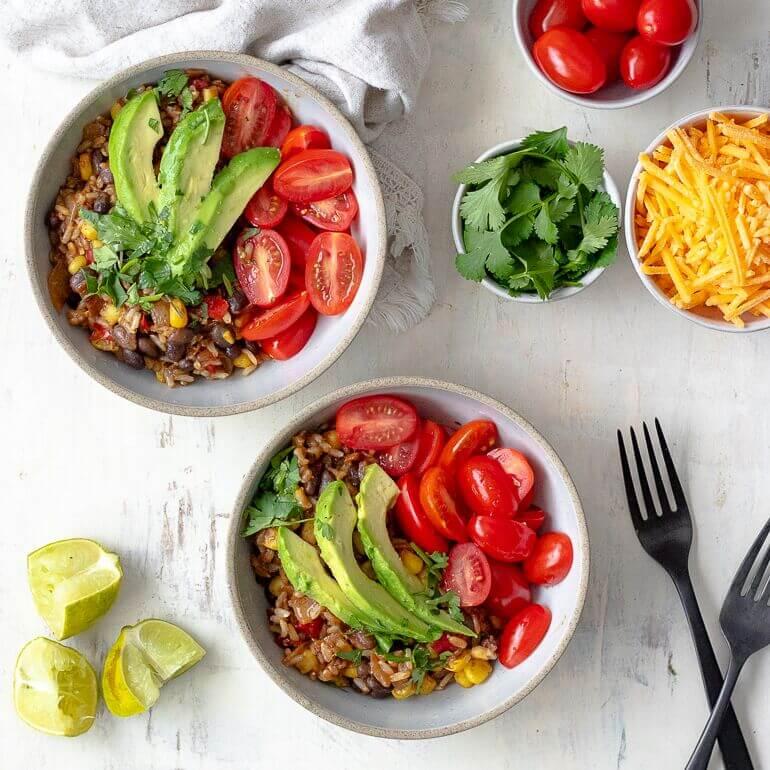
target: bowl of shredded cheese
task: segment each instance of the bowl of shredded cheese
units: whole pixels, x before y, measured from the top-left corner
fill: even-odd
[[[748,106],[732,106],[692,113],[663,131],[639,157],[630,182],[625,209],[625,230],[629,254],[639,277],[653,296],[662,304],[702,326],[727,332],[747,332],[770,328],[770,111]]]

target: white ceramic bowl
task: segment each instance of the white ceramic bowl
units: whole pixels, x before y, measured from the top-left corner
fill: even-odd
[[[651,88],[644,90],[631,89],[621,81],[608,85],[593,94],[585,95],[573,94],[558,87],[548,79],[536,63],[532,54],[534,39],[529,30],[529,17],[538,0],[513,0],[513,29],[518,44],[530,70],[547,88],[566,100],[579,105],[599,109],[618,109],[643,103],[664,91],[677,80],[689,63],[697,47],[702,25],[702,2],[695,0],[699,10],[697,25],[691,36],[673,53],[672,61],[669,71],[661,81]]]
[[[294,420],[277,432],[258,455],[239,492],[230,524],[227,553],[228,583],[237,622],[252,653],[275,683],[298,703],[328,721],[348,729],[380,737],[406,739],[427,738],[452,734],[478,725],[501,714],[529,694],[546,676],[563,652],[575,631],[585,599],[589,569],[589,545],[585,520],[578,495],[564,465],[543,437],[524,419],[505,406],[473,390],[443,382],[414,378],[390,378],[359,383],[331,393],[302,411]],[[546,604],[554,614],[551,626],[544,640],[529,659],[511,671],[496,663],[491,677],[483,685],[467,690],[455,686],[423,698],[377,700],[315,681],[281,664],[282,652],[273,639],[266,622],[267,603],[264,588],[257,584],[249,562],[250,545],[241,535],[243,514],[272,456],[288,444],[297,430],[315,427],[332,418],[339,406],[352,398],[371,393],[398,393],[413,402],[420,414],[451,426],[479,418],[489,418],[497,424],[502,444],[518,448],[528,456],[537,475],[535,502],[549,512],[547,528],[567,532],[574,544],[574,564],[567,578],[555,587],[534,590],[534,600]]]
[[[351,125],[333,104],[299,78],[273,64],[244,55],[212,51],[179,53],[157,58],[128,69],[96,88],[71,111],[54,135],[42,155],[32,183],[26,212],[25,237],[28,270],[37,302],[51,332],[74,361],[99,383],[129,400],[160,411],[193,416],[214,416],[249,411],[285,398],[314,380],[340,356],[360,329],[372,305],[380,283],[386,248],[385,212],[378,180],[367,151]],[[84,125],[106,111],[132,87],[160,79],[164,71],[174,68],[201,68],[228,82],[249,74],[269,82],[286,100],[298,121],[321,126],[330,136],[333,146],[349,157],[355,172],[354,190],[361,210],[352,230],[365,256],[364,276],[352,306],[340,316],[320,318],[310,343],[297,355],[286,362],[268,362],[247,378],[236,374],[225,380],[200,380],[189,386],[170,389],[158,382],[149,370],[137,371],[93,347],[83,329],[70,326],[63,312],[58,314],[51,303],[46,284],[50,249],[46,219],[60,185],[64,182]]]
[[[485,289],[504,299],[521,303],[536,305],[568,298],[582,291],[596,281],[606,268],[600,267],[590,270],[581,280],[581,286],[562,287],[554,290],[546,300],[542,299],[536,294],[521,294],[514,297],[502,286],[488,276],[484,277],[481,282]],[[463,239],[463,225],[460,209],[461,202],[468,188],[467,184],[461,184],[458,188],[453,202],[452,213],[452,230],[455,247],[458,253],[465,253],[465,245]],[[491,148],[478,157],[474,162],[479,162],[514,151],[520,146],[522,139],[503,142]],[[601,189],[605,190],[620,211],[622,207],[622,203],[618,189],[613,179],[605,169]]]
[[[770,318],[749,316],[744,319],[745,326],[740,328],[724,319],[717,308],[704,308],[697,311],[685,310],[676,307],[652,277],[643,273],[638,255],[638,247],[634,219],[636,195],[642,165],[637,161],[632,173],[626,197],[624,215],[625,234],[628,253],[635,270],[642,283],[651,295],[663,306],[680,316],[703,327],[723,332],[744,333],[758,331],[770,328]],[[644,154],[650,154],[660,145],[667,142],[666,133],[675,128],[703,124],[711,112],[719,112],[729,115],[738,115],[748,120],[759,115],[766,114],[769,110],[745,105],[733,105],[706,109],[690,114],[663,130],[644,150]]]

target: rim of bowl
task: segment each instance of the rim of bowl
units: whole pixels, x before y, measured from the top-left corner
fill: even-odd
[[[770,318],[760,319],[742,328],[722,319],[704,317],[692,311],[681,309],[672,304],[666,294],[661,290],[653,279],[642,272],[638,254],[634,224],[635,202],[641,166],[638,158],[631,175],[626,196],[623,218],[627,251],[635,271],[641,282],[658,303],[677,315],[704,328],[720,332],[741,334],[757,332],[770,328]],[[666,138],[667,133],[674,128],[689,126],[705,119],[713,112],[720,112],[726,114],[738,114],[755,115],[770,114],[770,109],[749,105],[728,105],[703,109],[691,113],[676,121],[659,133],[642,153],[651,154]]]
[[[380,286],[385,260],[387,240],[385,210],[380,183],[368,150],[346,116],[328,99],[299,77],[276,64],[248,55],[215,50],[180,51],[152,58],[122,70],[90,91],[69,112],[53,133],[40,157],[30,184],[24,216],[24,241],[26,270],[38,308],[55,339],[75,364],[96,382],[117,395],[140,406],[164,413],[192,417],[215,417],[250,412],[280,401],[302,389],[316,379],[338,359],[357,335],[369,314]],[[50,303],[46,288],[37,281],[33,236],[41,202],[40,185],[50,160],[54,155],[63,134],[74,126],[80,125],[88,111],[109,90],[151,68],[197,61],[205,67],[207,63],[225,62],[241,66],[245,69],[256,67],[283,79],[295,90],[317,101],[339,125],[359,154],[365,173],[371,178],[378,224],[371,248],[367,249],[367,259],[374,260],[374,274],[360,316],[349,330],[318,364],[296,381],[264,397],[231,405],[209,406],[191,406],[171,403],[137,393],[103,374],[86,360],[60,329],[56,314]],[[196,383],[203,386],[217,383]]]
[[[465,386],[428,378],[404,376],[397,376],[363,381],[337,389],[307,406],[280,431],[275,434],[257,455],[238,492],[229,526],[226,548],[228,593],[240,633],[257,661],[275,684],[305,709],[329,722],[352,731],[376,737],[413,740],[448,736],[476,727],[497,717],[524,699],[541,683],[563,654],[573,637],[585,606],[590,568],[590,553],[587,523],[577,490],[566,467],[556,452],[540,432],[519,414],[497,400]],[[434,728],[419,730],[381,728],[345,718],[310,699],[288,679],[280,668],[276,668],[247,629],[246,617],[236,575],[236,552],[241,530],[242,514],[251,497],[253,486],[271,458],[295,432],[308,424],[317,413],[339,400],[352,398],[384,389],[418,387],[450,392],[473,399],[500,412],[503,416],[521,428],[539,445],[562,479],[576,514],[579,542],[574,549],[578,557],[573,562],[582,566],[575,608],[555,649],[539,672],[519,690],[502,702],[475,717]]]
[[[581,280],[583,285],[556,288],[546,300],[534,294],[511,295],[500,285],[487,275],[479,282],[486,289],[501,298],[523,304],[542,305],[570,298],[588,288],[606,271],[607,267],[597,267],[588,272]],[[458,253],[465,253],[465,246],[462,235],[463,229],[460,211],[461,201],[468,188],[468,184],[459,184],[452,206],[452,231],[455,247]],[[506,141],[497,144],[480,155],[474,162],[480,162],[516,150],[521,144],[525,137]],[[623,204],[618,187],[605,167],[603,174],[603,187],[618,208],[619,212],[619,230],[622,223],[621,211]],[[568,140],[570,144],[574,144],[573,140]],[[620,231],[617,238],[620,240]]]
[[[672,68],[662,80],[650,88],[636,92],[631,92],[629,96],[618,98],[598,98],[592,99],[563,90],[550,81],[539,68],[533,58],[527,41],[525,32],[519,20],[519,8],[526,0],[513,0],[512,4],[513,26],[514,36],[530,70],[547,88],[565,100],[584,107],[607,110],[620,109],[637,105],[655,97],[677,81],[692,59],[700,40],[703,12],[703,2],[696,0],[698,11],[696,26],[689,38],[680,45],[679,55]]]

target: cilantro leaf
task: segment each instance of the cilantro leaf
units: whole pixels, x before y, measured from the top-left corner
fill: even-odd
[[[159,81],[155,89],[160,95],[172,98],[178,97],[187,85],[188,81],[188,76],[181,70],[177,69],[173,69],[165,72],[163,76]]]
[[[540,190],[536,183],[529,181],[522,181],[512,189],[506,202],[506,207],[511,213],[516,214],[529,213],[538,207],[541,203]]]
[[[551,132],[537,131],[529,135],[522,141],[521,146],[524,148],[535,150],[543,154],[556,159],[560,159],[564,157],[568,150],[569,146],[567,139],[567,127],[562,127]]]
[[[517,286],[510,284],[512,288],[518,288],[522,279],[526,277],[540,296],[546,299],[554,287],[555,281],[555,276],[558,265],[554,257],[553,247],[537,239],[531,239],[516,247],[513,251],[522,264],[522,268],[514,273],[512,278],[516,279]]]
[[[594,267],[599,267],[603,268],[608,266],[613,263],[617,254],[618,246],[618,238],[616,234],[608,240],[607,244],[600,252],[597,257]]]
[[[336,657],[350,661],[355,665],[359,665],[362,661],[363,655],[363,650],[359,649],[354,649],[348,651],[344,650],[335,652]]]
[[[534,221],[534,231],[539,238],[552,246],[557,243],[559,235],[558,230],[550,215],[548,204],[543,204],[537,216]]]
[[[583,237],[577,249],[588,254],[592,254],[604,248],[610,239],[618,230],[618,210],[606,193],[598,192],[585,208],[584,215]]]
[[[558,223],[564,220],[572,211],[575,205],[575,198],[563,198],[558,195],[549,204],[549,214],[552,221]]]
[[[534,227],[534,217],[531,213],[527,215],[515,217],[506,224],[503,229],[501,238],[502,242],[508,250],[530,237]]]
[[[602,182],[604,166],[604,154],[602,149],[594,145],[583,142],[577,142],[569,147],[564,158],[564,165],[575,178],[577,182],[590,191],[596,190]]]
[[[461,202],[460,213],[465,222],[466,226],[478,230],[496,230],[503,226],[505,219],[505,213],[500,201],[501,192],[505,186],[507,174],[503,174],[495,178],[480,188],[466,192]]]
[[[511,159],[511,155],[503,155],[484,161],[476,162],[471,164],[461,171],[455,174],[453,178],[456,183],[463,184],[478,185],[504,174],[512,167],[513,163]]]
[[[499,230],[492,232],[477,232],[469,231],[470,235],[466,239],[471,249],[464,254],[458,254],[456,258],[456,266],[461,275],[470,280],[480,281],[486,276],[486,267],[495,273],[504,269],[503,265],[512,261],[508,251],[501,241],[501,232]]]

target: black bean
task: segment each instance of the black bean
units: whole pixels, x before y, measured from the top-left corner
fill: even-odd
[[[154,358],[159,357],[161,352],[159,348],[152,339],[146,336],[140,336],[137,343],[139,351],[145,355]]]
[[[67,305],[72,309],[76,310],[81,302],[81,298],[80,294],[70,291],[66,300]]]
[[[233,292],[232,296],[229,297],[228,301],[228,305],[231,313],[235,314],[243,310],[248,305],[248,301],[243,292],[236,288]]]
[[[370,689],[370,696],[378,699],[390,696],[390,690],[384,687],[376,680],[374,676],[369,676],[366,680],[367,685]]]
[[[99,169],[100,165],[105,158],[105,157],[101,150],[97,148],[92,151],[91,155],[93,168],[95,169]]]
[[[123,349],[122,353],[123,361],[134,369],[143,369],[145,365],[144,357],[140,353],[127,349]],[[113,336],[114,334],[114,328],[113,330]]]
[[[234,340],[234,336],[231,330],[224,324],[220,323],[215,323],[210,330],[210,337],[218,348],[225,349],[232,345]],[[231,337],[228,341],[227,337]]]
[[[69,278],[69,285],[72,291],[80,295],[85,292],[86,284],[86,278],[82,270],[77,272]]]
[[[106,196],[100,196],[94,201],[93,208],[94,212],[101,214],[105,214],[109,212],[111,208],[109,198]]]
[[[186,345],[173,342],[174,341],[168,340],[165,356],[169,361],[177,362],[184,358],[186,351]]]
[[[136,334],[128,330],[120,324],[116,324],[111,331],[112,336],[119,346],[127,350],[134,351],[136,350],[137,344]]]
[[[193,340],[194,334],[191,330],[185,327],[186,328],[177,329],[169,335],[169,342],[179,345],[186,345]]]
[[[243,344],[248,350],[256,355],[261,353],[261,349],[259,343],[247,340]]]
[[[99,180],[105,185],[114,183],[114,178],[112,173],[109,168],[105,167],[100,171],[99,176]]]
[[[194,362],[190,359],[186,358],[180,361],[179,361],[177,365],[180,370],[184,372],[189,372],[193,371],[194,367]]]
[[[239,346],[235,344],[225,347],[224,352],[227,357],[232,360],[236,359],[241,354],[241,350]]]

